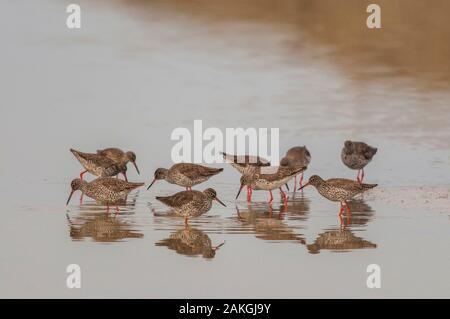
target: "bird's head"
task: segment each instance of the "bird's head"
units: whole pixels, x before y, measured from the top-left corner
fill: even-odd
[[[70,185],[71,189],[69,197],[66,203],[67,206],[72,196],[74,192],[81,189],[83,185],[87,184],[87,182],[82,180],[78,178],[73,180],[72,181]]]
[[[215,190],[211,188],[205,189],[203,193],[210,199],[213,200],[215,200],[225,207],[227,206],[217,197],[217,194]]]
[[[136,154],[134,152],[130,151],[129,151],[125,153],[125,156],[126,160],[131,162],[134,166],[138,174],[140,174],[140,172],[136,163]]]
[[[323,179],[320,176],[316,175],[312,175],[309,179],[307,183],[298,189],[299,190],[300,190],[307,186],[311,185],[317,187],[323,183]]]
[[[168,173],[168,169],[163,168],[159,168],[155,170],[154,174],[154,178],[150,185],[148,186],[147,191],[157,180],[161,180],[166,179]]]

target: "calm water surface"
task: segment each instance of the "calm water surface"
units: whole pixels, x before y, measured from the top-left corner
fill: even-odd
[[[409,1],[410,6],[393,6],[383,0],[383,30],[365,29],[365,6],[351,1],[339,7],[333,1],[262,1],[258,7],[247,1],[208,2],[200,0],[188,6],[182,1],[79,1],[82,8],[82,29],[74,31],[65,27],[67,1],[8,1],[0,3],[0,35],[3,40],[0,78],[1,94],[0,138],[3,151],[0,161],[1,218],[0,297],[289,297],[450,297],[450,228],[448,196],[450,173],[450,113],[449,27],[443,14],[449,3],[438,0],[433,8],[424,7],[421,1]],[[254,192],[254,203],[247,204],[244,194],[236,201],[239,174],[230,167],[197,188],[214,187],[227,207],[214,204],[209,214],[191,220],[189,227],[153,198],[181,190],[164,182],[157,182],[148,192],[144,187],[129,196],[127,204],[116,214],[88,199],[81,206],[76,195],[66,208],[70,182],[82,170],[68,148],[92,151],[102,147],[115,146],[136,151],[141,176],[129,167],[129,179],[149,183],[156,167],[170,167],[171,131],[179,126],[192,129],[194,119],[202,119],[205,127],[279,127],[281,150],[306,143],[313,156],[306,175],[355,178],[356,173],[345,168],[338,157],[344,139],[363,139],[380,150],[366,170],[366,181],[380,184],[379,189],[395,198],[397,187],[409,187],[411,196],[392,203],[378,192],[351,201],[352,216],[339,223],[337,205],[323,199],[312,189],[289,194],[290,202],[284,207],[276,193],[273,207],[266,205],[267,193]],[[423,195],[421,187],[436,187],[444,191],[443,206],[436,210],[432,196],[419,206],[405,204]],[[70,289],[65,286],[67,264],[78,263],[82,270],[82,289]],[[382,269],[382,289],[368,289],[366,266],[375,263]],[[420,31],[407,17],[422,11]]]

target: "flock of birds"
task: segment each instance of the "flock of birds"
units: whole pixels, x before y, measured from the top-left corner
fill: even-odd
[[[374,188],[377,184],[363,184],[364,174],[364,168],[372,159],[378,149],[363,142],[345,141],[341,154],[342,162],[351,169],[358,170],[356,181],[342,178],[336,178],[324,180],[317,175],[311,176],[307,183],[303,184],[303,174],[311,160],[311,154],[305,146],[297,146],[288,150],[278,166],[272,166],[269,161],[259,156],[222,154],[226,162],[230,163],[241,174],[240,185],[236,198],[238,198],[243,188],[247,187],[247,201],[251,201],[253,190],[266,190],[270,193],[269,204],[273,201],[272,190],[279,189],[283,201],[287,203],[287,197],[282,188],[284,186],[289,190],[287,182],[294,178],[294,191],[297,186],[297,176],[300,175],[298,191],[309,185],[314,186],[323,197],[341,204],[339,213],[341,217],[344,207],[350,213],[347,201],[369,189]],[[92,153],[86,153],[71,149],[71,151],[84,168],[79,178],[72,180],[70,194],[66,204],[68,205],[74,192],[80,190],[82,194],[80,199],[81,203],[84,195],[108,206],[115,205],[118,212],[118,205],[125,204],[128,194],[133,190],[144,185],[144,183],[129,182],[126,175],[127,165],[130,161],[139,173],[135,153],[130,151],[124,152],[117,148],[108,148]],[[188,218],[200,216],[211,209],[213,199],[224,206],[226,206],[217,196],[216,190],[209,188],[203,191],[192,190],[193,186],[197,185],[222,172],[224,168],[213,168],[191,163],[178,163],[168,168],[158,168],[154,173],[154,178],[147,190],[157,181],[161,180],[184,187],[187,189],[170,196],[156,196],[157,200],[170,207],[188,223]],[[99,177],[89,183],[82,176],[87,172]],[[124,175],[124,180],[118,178],[119,174]]]

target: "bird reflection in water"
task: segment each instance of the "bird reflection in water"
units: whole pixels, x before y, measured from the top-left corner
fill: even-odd
[[[354,199],[350,201],[349,200],[347,205],[350,209],[351,213],[350,212],[349,218],[345,226],[365,226],[373,217],[373,209],[362,199]]]
[[[257,238],[265,240],[276,241],[292,241],[299,242],[305,245],[305,241],[301,234],[296,233],[293,227],[288,226],[283,220],[288,211],[289,206],[282,205],[277,209],[273,209],[271,205],[253,203],[249,203],[246,209],[239,209],[236,205],[237,218],[244,226],[248,226]]]
[[[292,197],[289,201],[285,210],[287,211],[290,220],[307,221],[310,210],[310,199],[307,197],[302,193],[300,194],[292,193]]]
[[[93,204],[86,205],[83,205],[78,215],[72,217],[66,214],[68,222],[70,236],[74,241],[78,241],[89,238],[96,242],[112,242],[123,241],[134,238],[142,238],[143,234],[139,232],[135,229],[135,226],[123,220],[120,214],[107,212],[104,207]]]
[[[365,226],[373,217],[373,209],[361,199],[355,199],[347,203],[352,213],[346,216],[345,221],[340,220],[341,225],[340,225],[339,229],[331,229],[319,234],[313,244],[307,245],[308,252],[312,254],[316,254],[320,253],[320,250],[328,250],[338,252],[344,252],[358,249],[377,248],[376,244],[355,235],[351,230],[351,228]]]
[[[172,250],[174,250],[179,254],[192,257],[200,255],[207,259],[214,258],[217,250],[225,244],[224,242],[216,246],[213,246],[210,237],[204,232],[195,228],[193,228],[188,225],[184,227],[184,228],[173,233],[166,239],[164,239],[156,243],[155,245],[160,247],[164,246]]]

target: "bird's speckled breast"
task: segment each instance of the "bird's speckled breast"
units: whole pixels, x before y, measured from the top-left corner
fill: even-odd
[[[206,195],[203,199],[191,201],[181,207],[175,209],[175,211],[178,215],[192,217],[196,217],[201,215],[207,212],[211,209],[212,205],[212,201],[206,198]]]

